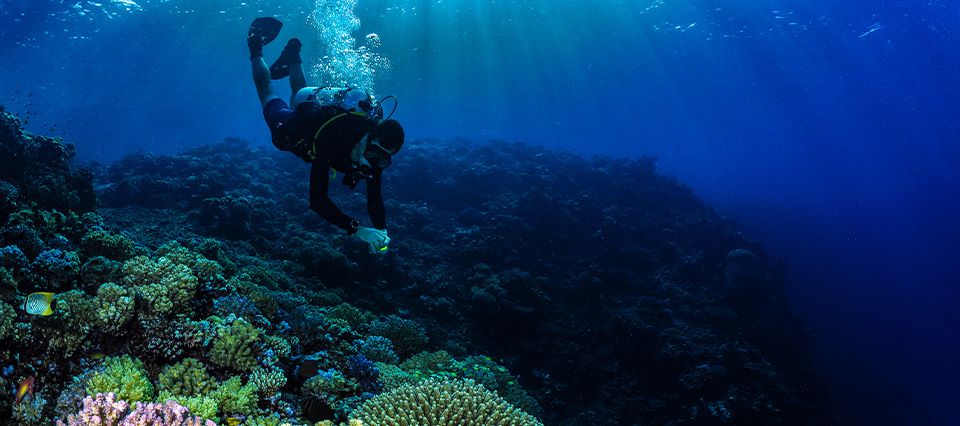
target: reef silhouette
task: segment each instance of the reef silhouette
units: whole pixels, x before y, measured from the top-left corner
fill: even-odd
[[[806,335],[791,313],[783,289],[783,269],[677,180],[657,174],[654,159],[591,158],[517,143],[422,139],[409,142],[385,175],[390,253],[376,257],[308,210],[308,166],[290,154],[232,139],[165,157],[137,152],[109,165],[70,166],[75,147],[60,140],[26,133],[16,116],[0,111],[0,385],[12,389],[32,378],[23,398],[0,400],[0,416],[24,424],[116,424],[375,425],[417,421],[423,410],[448,413],[444,424],[769,424],[812,424],[820,422],[824,406]],[[31,315],[23,309],[25,298],[35,292],[54,292],[52,315]],[[345,189],[331,192],[344,209],[363,217],[365,199]]]

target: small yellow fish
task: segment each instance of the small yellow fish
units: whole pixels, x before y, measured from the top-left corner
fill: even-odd
[[[29,314],[33,315],[48,316],[53,314],[52,304],[52,300],[54,296],[54,293],[48,292],[36,292],[27,296],[23,306],[24,310]]]
[[[241,420],[235,417],[229,417],[228,416],[227,421],[228,426],[236,426],[240,424],[241,422]]]
[[[20,403],[27,394],[33,396],[33,390],[35,379],[33,376],[30,376],[21,381],[16,390],[15,395],[15,402]]]

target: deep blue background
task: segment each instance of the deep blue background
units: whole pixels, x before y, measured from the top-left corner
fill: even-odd
[[[659,157],[662,171],[680,177],[790,265],[790,291],[794,304],[815,335],[822,369],[841,402],[840,424],[960,424],[960,299],[957,244],[960,239],[960,137],[960,62],[957,52],[960,29],[960,4],[944,1],[733,1],[361,0],[356,10],[363,24],[356,37],[376,31],[394,68],[379,78],[376,92],[396,94],[402,102],[397,115],[411,137],[454,136],[516,140],[592,154]],[[31,118],[31,130],[62,135],[79,146],[81,158],[108,161],[140,148],[165,153],[235,135],[264,144],[268,137],[251,83],[244,37],[247,24],[256,16],[275,14],[288,23],[281,37],[303,37],[306,57],[323,52],[306,21],[314,1],[170,1],[141,2],[139,9],[108,2],[85,13],[51,0],[0,0],[0,103]],[[268,47],[267,58],[276,57],[283,40]]]

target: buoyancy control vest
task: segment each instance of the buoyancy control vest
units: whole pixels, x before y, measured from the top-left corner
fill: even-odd
[[[362,118],[365,123],[363,127],[374,128],[383,118],[383,110],[380,104],[383,100],[396,97],[388,96],[378,102],[365,90],[354,87],[308,87],[296,92],[293,101],[293,106],[300,131],[296,137],[288,138],[283,143],[273,142],[279,149],[291,152],[307,162],[313,162],[317,157],[317,151],[325,130],[329,130],[331,125],[338,120],[348,116]]]

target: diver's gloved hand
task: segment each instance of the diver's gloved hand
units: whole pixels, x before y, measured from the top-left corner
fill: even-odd
[[[390,239],[387,235],[387,231],[366,227],[359,227],[355,234],[357,238],[367,243],[371,253],[377,254],[386,252],[390,241]]]

